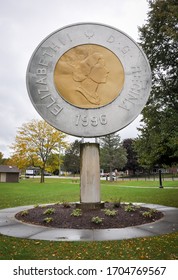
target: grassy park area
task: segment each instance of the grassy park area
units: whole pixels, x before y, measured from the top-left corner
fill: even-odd
[[[152,237],[139,238],[127,240],[92,242],[59,242],[35,240],[30,240],[4,236],[0,234],[0,259],[54,259],[59,259],[63,260],[68,259],[129,259],[178,259],[178,232],[175,233]],[[79,201],[80,190],[79,185],[79,180],[52,178],[46,178],[45,183],[40,185],[38,177],[33,179],[23,179],[18,183],[0,183],[0,209],[25,205],[31,205],[52,203],[59,202],[66,202]],[[121,202],[142,202],[158,204],[175,207],[178,207],[178,181],[163,181],[164,188],[160,190],[158,181],[147,181],[143,180],[135,181],[130,181],[124,180],[115,182],[101,181],[101,199],[104,201],[112,201],[121,200]]]

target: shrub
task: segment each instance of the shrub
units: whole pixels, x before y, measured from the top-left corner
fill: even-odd
[[[116,210],[104,209],[104,212],[106,216],[116,216],[117,215],[117,211]]]
[[[114,202],[114,207],[119,208],[121,204],[121,197],[120,199]]]
[[[134,206],[131,204],[127,204],[129,205],[125,206],[124,210],[127,212],[134,212],[136,210]]]
[[[80,208],[76,208],[76,210],[75,208],[71,214],[71,216],[73,216],[78,217],[82,215],[82,212]]]
[[[69,202],[63,202],[63,207],[66,208],[70,208],[71,207]]]
[[[143,216],[146,218],[151,218],[152,216],[152,214],[148,211],[146,211],[142,213],[142,217]]]
[[[156,209],[153,208],[149,210],[152,214],[154,214],[158,212]]]
[[[46,215],[54,214],[55,213],[55,209],[51,208],[48,208],[46,211],[45,210],[43,214]]]
[[[152,218],[157,211],[156,209],[151,209],[148,211],[146,211],[142,213],[142,216],[150,218]]]
[[[91,221],[96,224],[98,224],[102,223],[103,219],[103,218],[98,217],[100,216],[96,216],[91,218],[93,219]]]
[[[48,217],[43,220],[45,223],[50,223],[54,220],[53,219],[52,217]]]
[[[27,216],[29,214],[28,210],[25,210],[21,212],[21,216]]]
[[[39,204],[37,204],[33,206],[35,207],[33,208],[38,208],[39,206]]]

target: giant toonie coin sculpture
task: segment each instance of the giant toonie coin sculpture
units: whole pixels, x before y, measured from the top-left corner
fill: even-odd
[[[106,135],[120,130],[134,120],[143,108],[148,98],[151,85],[151,73],[149,64],[144,53],[132,39],[122,32],[114,28],[105,25],[90,23],[83,23],[65,27],[48,36],[37,48],[31,58],[27,71],[27,88],[32,102],[39,114],[50,124],[59,130],[71,135],[85,137],[94,137]],[[81,144],[80,193],[80,207],[91,208],[102,207],[100,200],[100,186],[99,145],[95,143],[85,143]]]
[[[27,71],[27,86],[29,95],[33,104],[40,115],[50,124],[59,130],[75,136],[90,137],[102,136],[108,134],[118,131],[129,124],[136,118],[143,108],[148,98],[151,86],[151,73],[149,64],[145,55],[135,42],[128,36],[122,32],[109,26],[91,23],[82,23],[65,27],[49,35],[36,49],[29,63]]]

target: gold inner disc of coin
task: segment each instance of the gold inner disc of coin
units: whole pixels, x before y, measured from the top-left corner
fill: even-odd
[[[97,108],[111,103],[120,93],[123,87],[124,81],[124,70],[121,62],[117,56],[110,50],[102,46],[94,44],[83,44],[70,49],[60,57],[56,64],[54,71],[54,83],[57,91],[61,96],[64,99],[72,105],[82,108]]]

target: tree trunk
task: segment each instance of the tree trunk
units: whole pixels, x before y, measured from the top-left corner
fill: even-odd
[[[113,181],[112,174],[112,166],[110,164],[110,170],[109,174],[110,178],[110,182]]]
[[[41,168],[41,176],[40,183],[44,183],[44,168]]]

